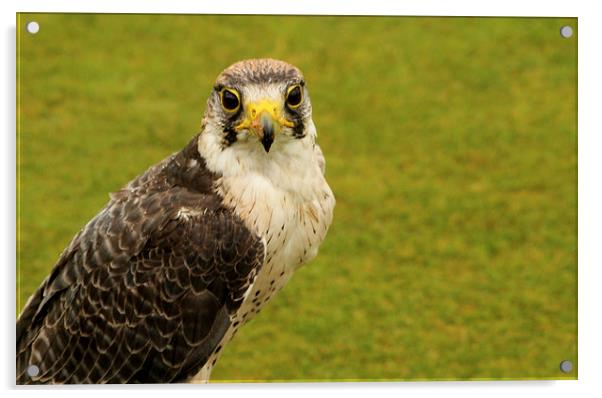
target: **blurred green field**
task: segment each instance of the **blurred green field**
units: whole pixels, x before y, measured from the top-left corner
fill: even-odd
[[[198,131],[206,98],[219,71],[243,58],[275,57],[299,66],[308,81],[320,143],[327,160],[327,178],[337,198],[334,222],[315,262],[301,269],[281,294],[228,345],[213,374],[213,381],[490,379],[577,378],[577,40],[560,38],[559,27],[569,23],[577,32],[577,19],[521,18],[275,17],[21,14],[18,23],[18,252],[17,311],[45,277],[70,239],[108,201],[107,197],[149,166],[182,147]],[[563,359],[573,360],[576,369],[566,376],[558,370]],[[23,28],[30,19],[40,22],[40,33],[31,36]]]

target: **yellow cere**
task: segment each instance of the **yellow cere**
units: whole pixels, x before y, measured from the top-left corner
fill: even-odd
[[[263,99],[257,102],[251,102],[246,105],[246,112],[245,119],[235,127],[237,130],[246,129],[254,129],[259,126],[262,114],[267,113],[273,121],[277,122],[279,126],[293,127],[294,123],[288,120],[283,116],[282,105],[275,101]]]

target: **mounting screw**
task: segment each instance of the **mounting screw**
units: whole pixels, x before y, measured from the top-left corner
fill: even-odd
[[[572,27],[567,25],[568,26],[564,26],[560,29],[560,33],[563,38],[568,38],[572,37],[573,33],[573,31]]]
[[[33,35],[34,34],[38,33],[40,27],[38,23],[34,21],[31,21],[26,24],[26,31]]]
[[[563,360],[560,364],[560,370],[564,373],[570,373],[573,369],[573,365],[571,361],[569,360]]]
[[[40,370],[38,366],[34,365],[29,365],[26,371],[28,376],[32,378],[38,376],[40,372]]]

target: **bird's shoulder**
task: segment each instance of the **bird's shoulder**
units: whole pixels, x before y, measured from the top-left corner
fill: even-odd
[[[213,189],[214,176],[206,168],[193,143],[149,169],[112,196],[108,204],[76,235],[60,257],[54,268],[24,309],[17,324],[17,352],[18,374],[22,375],[32,358],[45,368],[41,377],[51,381],[74,382],[113,382],[146,381],[165,382],[184,378],[198,370],[221,339],[229,323],[229,315],[237,310],[265,260],[265,242],[246,228],[236,214],[224,207]],[[105,358],[108,352],[125,356],[122,360],[145,362],[141,369],[119,369],[108,363],[96,363],[85,369],[63,362],[74,355],[65,343],[69,344],[81,354]],[[143,369],[154,369],[152,374]]]
[[[111,195],[111,200],[75,237],[59,259],[56,268],[66,268],[65,278],[57,278],[47,286],[46,296],[65,287],[83,274],[97,272],[101,269],[109,269],[113,272],[131,272],[136,265],[136,258],[149,257],[151,253],[166,252],[172,257],[187,254],[186,265],[194,266],[191,256],[196,255],[212,264],[216,272],[228,271],[233,261],[240,261],[242,256],[253,254],[256,258],[249,258],[246,267],[239,266],[236,273],[224,273],[237,281],[262,265],[264,246],[262,239],[247,228],[242,220],[233,212],[224,206],[221,198],[213,188],[216,176],[208,170],[196,147],[196,136],[184,149],[153,166],[129,183],[121,190]]]

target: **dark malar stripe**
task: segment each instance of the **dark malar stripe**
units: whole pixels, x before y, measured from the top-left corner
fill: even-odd
[[[225,131],[224,142],[224,146],[226,147],[230,146],[237,141],[237,135],[236,130],[235,132],[233,128],[229,128]]]
[[[300,118],[296,118],[295,122],[295,126],[293,128],[293,136],[297,139],[301,139],[305,137],[306,135],[305,130],[305,126],[303,122]]]

